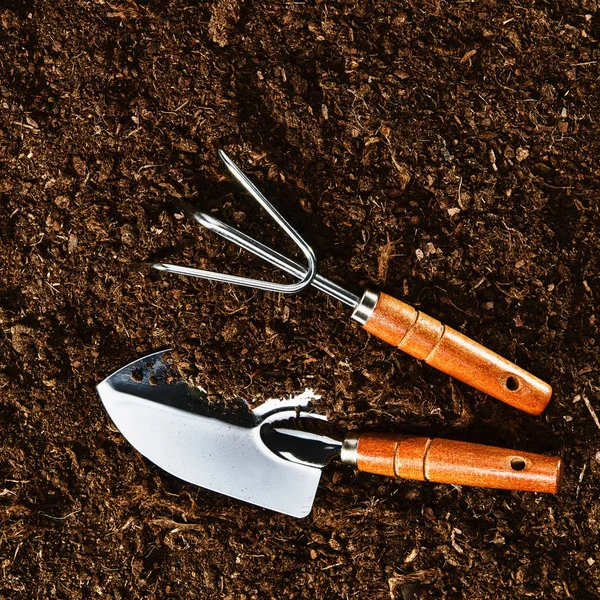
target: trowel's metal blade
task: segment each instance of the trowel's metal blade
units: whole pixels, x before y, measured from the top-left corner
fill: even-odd
[[[254,412],[234,411],[233,415],[217,414],[210,409],[205,393],[181,380],[171,372],[163,351],[140,359],[119,370],[102,382],[97,389],[102,401],[112,420],[128,441],[142,454],[164,470],[190,483],[254,504],[296,517],[304,517],[310,513],[321,473],[319,468],[288,461],[269,450],[261,440],[260,428],[274,420],[293,417],[297,411],[288,402],[287,406],[278,405],[268,410],[261,406]]]

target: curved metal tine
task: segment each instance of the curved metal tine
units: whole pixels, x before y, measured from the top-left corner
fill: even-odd
[[[153,263],[151,267],[157,270],[182,275],[220,282],[259,289],[267,291],[273,291],[287,293],[291,293],[299,291],[311,283],[303,281],[299,283],[290,285],[273,283],[262,280],[255,279],[226,274],[194,268],[175,265],[164,263]]]
[[[298,292],[309,286],[315,277],[317,261],[313,250],[298,233],[224,152],[219,149],[219,156],[235,178],[268,213],[301,250],[307,260],[307,268],[293,274],[300,278],[299,282],[291,284],[283,284],[222,273],[161,263],[156,263],[151,266],[159,270],[248,287],[277,292],[288,293]],[[236,241],[216,229],[228,227],[214,218],[211,226],[203,224],[231,241]],[[261,254],[246,245],[246,249],[261,256]],[[198,217],[192,213],[198,222]],[[266,258],[264,252],[261,257]]]
[[[299,234],[285,219],[279,212],[266,198],[224,151],[219,149],[219,156],[234,177],[244,188],[270,215],[288,235],[300,248],[308,259],[310,254],[314,257],[312,249]]]
[[[287,293],[298,292],[310,285],[316,274],[317,261],[313,250],[299,234],[250,180],[222,149],[218,149],[218,153],[220,158],[233,176],[255,200],[259,203],[300,249],[307,260],[307,266],[306,273],[298,283],[294,284],[280,284],[268,282],[262,282],[271,287],[260,287],[263,289]]]
[[[227,240],[239,246],[278,268],[301,280],[300,286],[307,274],[307,269],[263,244],[206,213],[195,210],[181,200],[179,203],[184,211],[199,224]],[[259,280],[218,273],[190,267],[183,267],[166,263],[155,263],[151,265],[154,269],[183,275],[246,286],[260,289],[271,290],[273,285],[283,285]]]
[[[201,211],[192,211],[191,215],[199,224],[227,240],[252,253],[276,267],[302,280],[306,275],[306,269],[294,261],[263,244],[257,240],[240,231],[239,231],[210,215]]]
[[[305,277],[306,269],[291,259],[283,255],[253,238],[220,221],[214,217],[200,211],[195,211],[186,204],[181,202],[186,213],[200,224],[235,244],[261,258],[267,262],[293,276],[300,278]],[[312,281],[311,285],[354,309],[359,302],[359,297],[317,273]],[[162,263],[157,263],[151,266],[157,269],[169,271],[173,273],[203,278],[206,272],[201,270]]]

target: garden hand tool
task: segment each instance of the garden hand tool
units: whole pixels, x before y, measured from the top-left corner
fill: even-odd
[[[245,403],[219,407],[208,401],[207,393],[186,383],[172,366],[164,350],[141,358],[113,373],[98,386],[98,393],[113,422],[129,442],[142,454],[167,472],[190,483],[266,508],[296,517],[310,514],[323,467],[337,457],[362,471],[414,480],[505,489],[556,493],[560,487],[562,475],[562,460],[557,458],[463,442],[409,435],[372,433],[339,435],[324,417],[309,412],[306,395],[285,401],[268,401],[251,411]]]
[[[219,151],[220,158],[235,178],[281,227],[301,250],[307,261],[306,268],[293,261],[258,241],[201,211],[188,210],[198,223],[297,278],[299,282],[292,284],[283,284],[163,263],[152,263],[151,267],[168,272],[278,292],[297,292],[311,285],[353,308],[352,319],[358,322],[369,332],[398,348],[440,370],[512,406],[534,415],[540,415],[548,403],[553,390],[549,385],[530,373],[439,321],[388,295],[367,289],[360,298],[316,273],[317,260],[311,248],[228,156],[223,151]]]

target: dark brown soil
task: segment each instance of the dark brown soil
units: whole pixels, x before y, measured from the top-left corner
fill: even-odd
[[[62,1],[0,1],[0,407],[0,598],[363,598],[579,598],[600,598],[600,432],[592,413],[600,414],[597,348],[600,303],[599,24],[596,0],[497,2],[294,2],[126,0]],[[95,392],[95,385],[114,370],[147,351],[175,347],[190,375],[222,397],[255,400],[313,389],[322,395],[317,408],[342,427],[421,432],[563,456],[567,466],[564,491],[557,497],[385,480],[333,464],[325,471],[311,516],[299,521],[204,491],[167,475],[138,455],[111,424]],[[176,199],[187,200],[273,243],[277,233],[227,178],[214,150],[225,147],[316,248],[321,272],[357,292],[370,282],[465,332],[550,382],[556,391],[544,417],[531,418],[457,383],[361,332],[344,307],[313,290],[286,297],[131,269],[132,262],[158,260],[271,276],[257,261],[204,233],[180,214]]]

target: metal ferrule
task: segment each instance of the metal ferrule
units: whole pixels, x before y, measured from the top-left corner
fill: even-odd
[[[379,292],[367,289],[364,293],[358,304],[350,317],[362,325],[366,324],[373,312],[377,304],[379,297]]]
[[[342,463],[351,465],[356,467],[358,456],[358,448],[359,434],[355,433],[349,433],[343,442],[341,447],[340,456]]]

